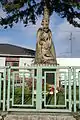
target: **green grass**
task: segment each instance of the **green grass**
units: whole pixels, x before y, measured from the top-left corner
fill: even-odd
[[[18,87],[14,89],[14,104],[22,104],[22,88],[20,87]],[[30,90],[26,87],[25,86],[24,93],[24,104],[32,104],[32,95]]]

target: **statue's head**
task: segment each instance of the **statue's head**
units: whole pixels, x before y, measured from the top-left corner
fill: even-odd
[[[49,19],[42,18],[44,19],[42,20],[41,24],[43,27],[44,28],[48,28],[49,26]]]

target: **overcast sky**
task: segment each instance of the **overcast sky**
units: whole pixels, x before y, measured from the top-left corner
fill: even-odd
[[[54,45],[55,45],[56,53],[58,57],[67,57],[71,56],[71,44],[70,35],[72,32],[72,57],[80,57],[80,28],[76,28],[69,24],[66,19],[63,19],[59,17],[55,12],[51,17],[50,20],[50,28],[52,32]],[[30,25],[25,28],[23,24],[19,23],[13,26],[15,27],[6,29],[3,29],[0,25],[0,43],[7,43],[20,46],[28,48],[35,49],[36,47],[36,34],[38,29],[41,25],[41,23],[42,17],[40,17],[37,22],[36,25]],[[0,16],[5,16],[5,14],[2,10],[1,8],[0,10]]]

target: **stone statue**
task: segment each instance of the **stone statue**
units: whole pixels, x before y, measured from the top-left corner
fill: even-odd
[[[41,22],[42,27],[38,29],[37,34],[37,38],[36,51],[35,60],[35,64],[50,64],[57,65],[56,57],[54,45],[52,41],[52,34],[50,29],[49,28],[49,12],[47,8],[46,7],[45,5],[44,10],[44,14],[43,18],[42,23]]]

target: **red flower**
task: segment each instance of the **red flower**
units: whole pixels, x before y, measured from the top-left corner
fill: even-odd
[[[50,89],[50,94],[54,94],[54,85],[52,85],[52,87]]]
[[[58,90],[55,90],[55,88],[53,84],[50,89],[50,94],[54,94],[54,92],[58,93]]]

